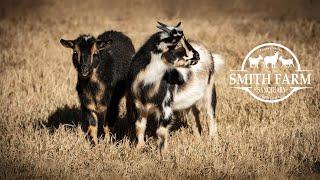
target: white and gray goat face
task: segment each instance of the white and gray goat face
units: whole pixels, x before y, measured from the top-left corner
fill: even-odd
[[[180,21],[176,26],[169,26],[160,22],[157,23],[161,26],[157,26],[157,28],[161,29],[160,39],[161,43],[159,44],[159,48],[164,51],[166,51],[169,49],[174,49],[183,36],[183,32],[181,28],[178,27],[182,24],[181,23]]]

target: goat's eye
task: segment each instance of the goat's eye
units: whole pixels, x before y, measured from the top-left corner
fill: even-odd
[[[171,32],[173,34],[177,34],[177,32],[174,28]]]
[[[78,59],[78,53],[75,51],[74,50],[72,57],[74,59]]]

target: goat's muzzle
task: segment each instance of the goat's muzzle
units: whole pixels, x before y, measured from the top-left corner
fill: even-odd
[[[80,72],[83,77],[85,77],[89,75],[90,71],[90,69],[88,65],[82,65],[81,68],[81,72]]]

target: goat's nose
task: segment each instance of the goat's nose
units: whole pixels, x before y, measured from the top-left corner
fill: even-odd
[[[88,65],[83,65],[82,64],[81,69],[86,70],[88,69]]]
[[[81,68],[81,72],[83,75],[87,75],[89,72],[89,66],[87,65],[82,65]]]

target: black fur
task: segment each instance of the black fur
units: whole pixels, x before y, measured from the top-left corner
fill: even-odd
[[[214,84],[212,90],[211,103],[211,107],[213,110],[213,117],[215,117],[216,108],[217,102],[217,98],[215,85]]]
[[[174,85],[174,84],[178,85],[182,85],[186,82],[185,81],[183,77],[177,69],[171,69],[167,71],[166,72],[163,78],[163,80],[164,80],[168,83]]]

